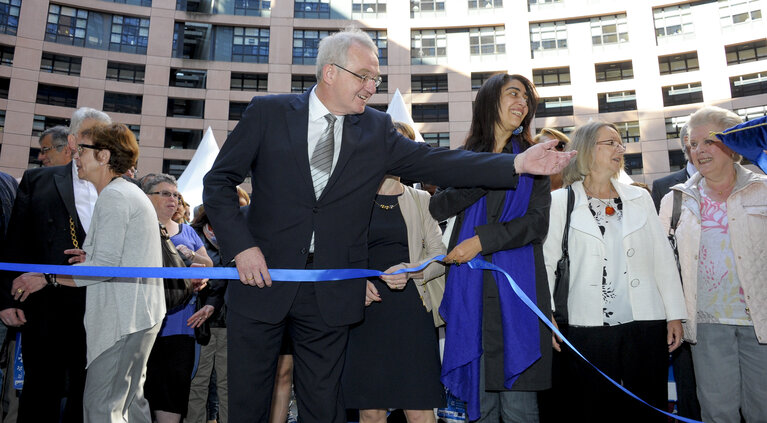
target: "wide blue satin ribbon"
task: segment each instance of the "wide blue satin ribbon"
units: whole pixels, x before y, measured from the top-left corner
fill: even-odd
[[[34,272],[67,275],[133,278],[140,277],[163,278],[193,278],[228,279],[239,280],[237,269],[232,267],[193,267],[183,268],[78,266],[8,263],[0,263],[0,270],[23,272]],[[516,294],[530,310],[534,312],[553,332],[581,358],[611,383],[631,397],[667,416],[688,423],[703,423],[696,420],[675,415],[654,407],[625,388],[596,367],[575,348],[540,310],[535,303],[530,300],[509,274],[502,269],[478,256],[466,264],[472,268],[498,271],[504,275]],[[316,282],[375,277],[387,274],[383,272],[366,269],[270,269],[269,273],[273,281],[294,282]],[[432,262],[444,259],[445,255],[438,255],[417,267],[400,269],[391,273],[391,275],[422,270]]]

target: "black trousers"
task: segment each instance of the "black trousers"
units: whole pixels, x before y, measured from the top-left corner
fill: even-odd
[[[285,319],[276,325],[250,319],[229,308],[227,318],[229,403],[229,418],[232,423],[268,422],[277,362],[284,331],[288,330],[294,346],[294,382],[299,414],[303,423],[342,423],[347,421],[341,397],[340,382],[349,330],[349,326],[329,327],[321,318],[315,292],[315,283],[302,282]]]

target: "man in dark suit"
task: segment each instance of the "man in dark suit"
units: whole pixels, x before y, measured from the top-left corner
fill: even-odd
[[[671,354],[672,363],[677,395],[677,412],[681,416],[698,420],[702,418],[696,390],[696,384],[690,347],[688,343],[684,343]],[[688,140],[688,126],[686,123],[680,131],[680,138],[687,163],[685,168],[659,179],[655,180],[652,185],[652,197],[656,207],[656,211],[659,210],[662,198],[669,192],[672,186],[686,182],[697,170],[690,161],[690,154]]]
[[[305,94],[255,97],[223,147],[204,182],[204,203],[227,263],[234,257],[242,283],[228,284],[229,409],[231,422],[267,422],[276,364],[283,331],[288,330],[294,346],[295,388],[302,422],[345,422],[345,414],[339,388],[349,325],[362,319],[366,286],[363,279],[310,283],[272,283],[267,267],[298,269],[366,268],[367,264],[367,229],[376,190],[386,173],[448,186],[469,186],[508,187],[514,173],[556,173],[575,155],[554,150],[555,142],[532,147],[521,155],[477,154],[459,150],[433,149],[422,143],[415,143],[397,133],[389,116],[365,105],[380,83],[377,49],[366,33],[352,29],[322,39],[317,56],[317,85]],[[246,214],[239,211],[235,187],[251,173],[252,205]],[[403,286],[408,279],[405,274],[383,278],[393,285]]]
[[[22,304],[14,301],[11,292],[12,281],[19,274],[4,272],[0,277],[0,318],[7,326],[23,326],[22,349],[25,371],[24,389],[20,401],[18,422],[82,422],[82,398],[85,380],[86,348],[83,321],[85,305],[85,289],[60,286],[47,286]],[[68,265],[70,257],[64,250],[80,248],[83,243],[96,197],[95,189],[89,182],[79,180],[74,164],[71,160],[67,165],[29,169],[23,175],[14,204],[3,249],[3,260],[11,262]],[[88,108],[80,108],[73,114],[67,148],[74,150],[81,131],[99,122],[109,122],[109,117],[102,112]],[[61,402],[66,396],[66,406],[61,414]]]

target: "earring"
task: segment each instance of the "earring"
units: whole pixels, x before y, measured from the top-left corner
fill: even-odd
[[[522,133],[524,129],[524,126],[521,125],[515,129],[512,133],[514,135],[518,135]]]

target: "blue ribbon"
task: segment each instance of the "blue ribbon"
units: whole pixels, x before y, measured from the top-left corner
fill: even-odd
[[[142,277],[165,278],[191,278],[230,279],[239,280],[237,269],[230,267],[195,267],[183,268],[78,266],[8,263],[0,263],[0,270],[26,272],[52,273],[66,275],[133,278]],[[521,289],[507,272],[492,263],[486,261],[477,256],[467,264],[472,268],[497,271],[505,276],[514,292],[527,307],[531,310],[567,345],[582,359],[611,383],[631,397],[651,408],[669,417],[688,423],[703,423],[699,421],[672,414],[651,405],[628,390],[600,370],[581,354],[562,334]],[[364,269],[270,269],[269,273],[273,281],[294,282],[310,282],[331,281],[360,278],[376,277],[387,274],[380,271]],[[444,259],[445,255],[438,255],[417,267],[401,269],[388,274],[392,275],[408,272],[419,272],[432,262]]]

